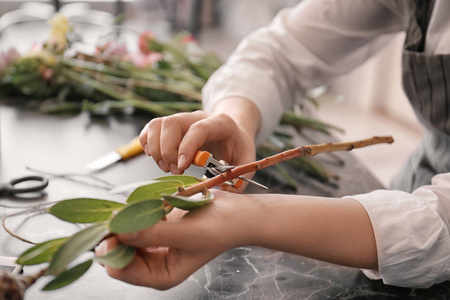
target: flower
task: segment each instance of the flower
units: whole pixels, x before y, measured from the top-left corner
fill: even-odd
[[[9,66],[20,58],[20,56],[16,49],[15,48],[11,48],[6,52],[1,52],[0,55],[0,75],[1,77],[3,73]]]
[[[139,35],[138,42],[139,47],[140,51],[144,54],[148,54],[152,52],[151,47],[151,42],[155,40],[155,36],[154,33],[148,30],[145,30]]]
[[[54,48],[58,52],[62,51],[66,48],[68,41],[66,34],[72,30],[67,18],[63,14],[59,13],[49,20],[49,24],[52,26],[47,42],[48,45]]]
[[[122,42],[112,41],[110,41],[103,44],[104,45],[97,46],[94,56],[98,56],[104,59],[120,59],[125,56],[128,55],[128,51],[126,45]]]
[[[34,44],[27,53],[20,58],[21,59],[34,58],[41,60],[41,61],[44,65],[51,66],[55,65],[57,63],[57,59],[54,53],[52,53],[48,50],[37,44]]]
[[[123,59],[124,61],[128,61],[128,60],[132,62],[135,67],[142,69],[147,68],[152,66],[163,58],[163,55],[159,53],[154,52],[152,53],[147,54],[139,53],[131,53],[124,57]]]

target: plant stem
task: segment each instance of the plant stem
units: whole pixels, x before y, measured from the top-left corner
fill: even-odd
[[[146,80],[129,78],[125,78],[108,75],[103,75],[100,79],[104,80],[104,81],[109,83],[118,84],[129,87],[129,86],[146,88],[156,90],[166,91],[193,99],[194,100],[201,102],[202,98],[201,93],[188,89],[183,88],[179,86],[172,85],[165,83]]]
[[[45,208],[35,208],[37,209],[32,209],[23,211],[16,213],[7,215],[2,218],[2,226],[7,233],[13,237],[18,239],[24,242],[35,245],[36,243],[21,237],[15,234],[6,227],[6,219],[12,217],[20,215],[25,214],[36,212],[43,212],[48,210]]]
[[[384,136],[382,137],[373,137],[368,139],[351,142],[335,143],[328,143],[316,145],[303,146],[288,150],[282,152],[255,162],[253,162],[239,166],[227,172],[218,175],[212,178],[190,187],[182,191],[176,193],[176,195],[185,196],[191,196],[226,182],[244,174],[253,172],[288,160],[293,158],[307,156],[314,156],[320,153],[325,153],[337,151],[349,151],[356,148],[359,148],[381,143],[391,143],[395,140],[390,136]]]

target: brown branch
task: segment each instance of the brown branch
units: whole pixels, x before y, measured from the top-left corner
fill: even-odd
[[[315,156],[316,154],[333,152],[338,151],[349,151],[356,148],[360,148],[376,144],[385,143],[391,143],[395,140],[390,136],[383,136],[381,137],[373,137],[368,139],[351,142],[335,143],[328,143],[316,145],[303,146],[288,150],[282,152],[255,162],[248,163],[237,167],[227,172],[221,174],[178,192],[175,194],[182,196],[190,196],[202,192],[203,190],[218,186],[225,182],[233,179],[244,174],[253,172],[288,160],[294,158],[305,156]]]

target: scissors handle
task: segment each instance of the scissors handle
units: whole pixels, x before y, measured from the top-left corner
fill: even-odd
[[[11,180],[9,184],[6,184],[3,188],[3,190],[9,193],[15,194],[18,193],[26,193],[40,191],[47,187],[49,182],[47,178],[40,176],[24,176],[26,177],[22,177],[15,179]],[[25,187],[21,188],[15,186],[19,184],[19,183],[26,182],[29,181],[36,181],[40,183],[27,187]]]

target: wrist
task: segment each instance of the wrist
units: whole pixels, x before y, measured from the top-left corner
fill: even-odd
[[[258,109],[254,103],[248,99],[243,97],[234,96],[224,98],[217,103],[214,108],[213,114],[225,114],[232,118],[240,129],[246,134],[254,141],[259,130],[261,123],[261,117]]]
[[[233,222],[233,235],[235,238],[233,248],[245,246],[257,246],[261,244],[260,237],[260,230],[262,229],[264,221],[262,216],[260,213],[260,202],[259,195],[243,194],[233,196],[236,201],[234,204],[235,210],[235,222]]]

